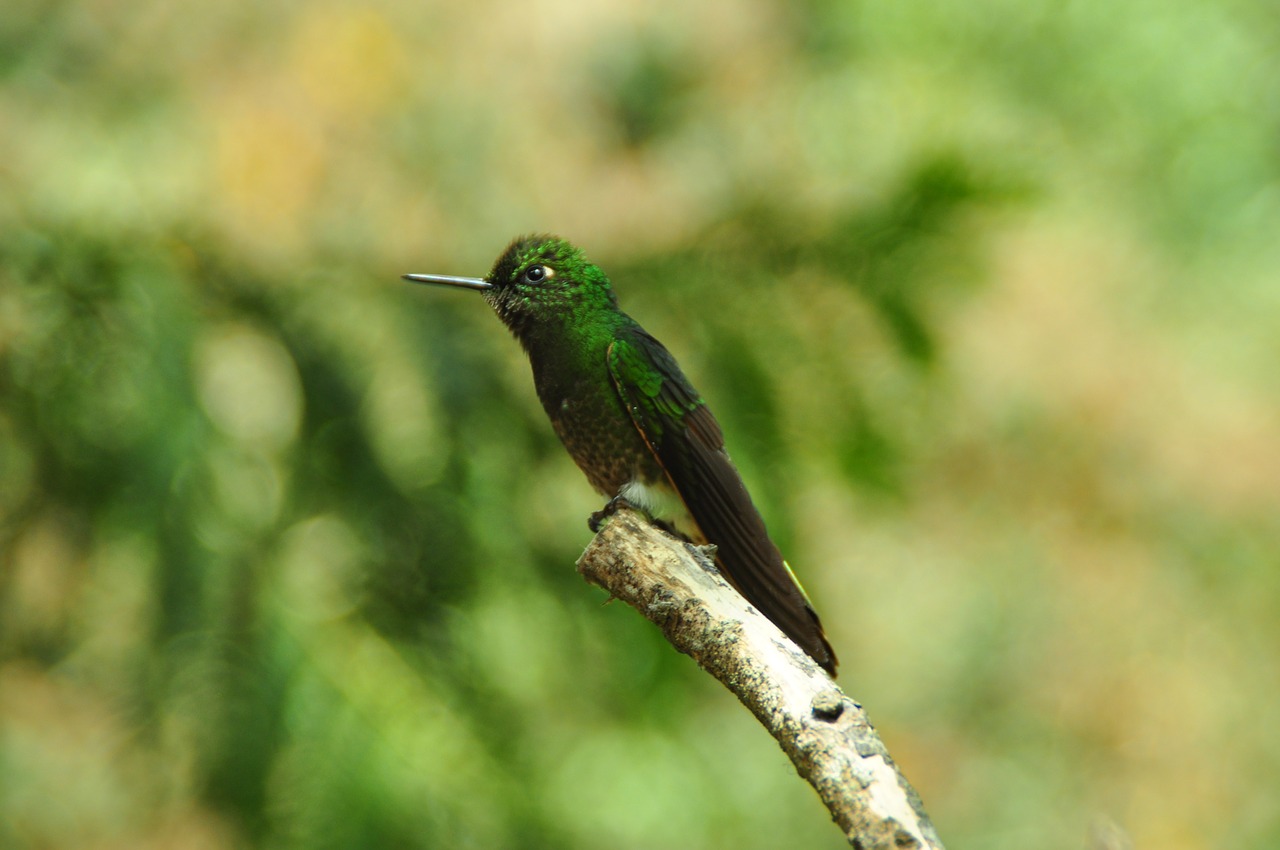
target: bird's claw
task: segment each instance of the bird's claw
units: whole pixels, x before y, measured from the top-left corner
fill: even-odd
[[[621,495],[617,495],[612,498],[606,503],[602,509],[592,513],[588,520],[589,529],[594,533],[598,533],[604,520],[611,516],[618,510],[622,508],[632,508],[633,506]]]

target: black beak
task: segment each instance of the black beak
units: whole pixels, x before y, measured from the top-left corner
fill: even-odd
[[[480,291],[483,291],[494,288],[494,284],[484,279],[476,278],[426,274],[404,274],[403,279],[417,283],[440,285],[458,287]]]

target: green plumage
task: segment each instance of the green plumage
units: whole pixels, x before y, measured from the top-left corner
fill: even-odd
[[[409,279],[479,289],[529,355],[537,394],[558,436],[596,491],[612,499],[637,485],[675,492],[695,525],[694,534],[717,546],[717,563],[723,575],[757,608],[833,676],[837,662],[814,610],[771,539],[724,447],[721,430],[710,410],[663,345],[619,309],[608,278],[575,247],[555,237],[528,237],[513,241],[484,280],[410,274]]]

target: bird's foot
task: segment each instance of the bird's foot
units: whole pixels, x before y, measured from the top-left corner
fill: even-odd
[[[608,501],[602,509],[591,514],[588,520],[589,529],[594,533],[598,533],[604,520],[611,516],[618,510],[622,508],[633,508],[634,506],[621,495],[616,495]]]

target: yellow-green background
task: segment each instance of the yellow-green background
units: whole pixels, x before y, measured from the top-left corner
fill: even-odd
[[[754,848],[843,846],[816,798],[749,715],[634,614],[582,583],[572,569],[598,502],[544,423],[519,349],[476,296],[401,284],[402,271],[481,275],[513,235],[552,230],[580,244],[611,273],[625,306],[672,349],[711,403],[775,536],[815,599],[843,661],[841,683],[864,703],[952,848],[1073,848],[1123,827],[1139,848],[1277,848],[1280,829],[1280,18],[1265,0],[578,2],[205,3],[9,0],[0,16],[0,848]]]

